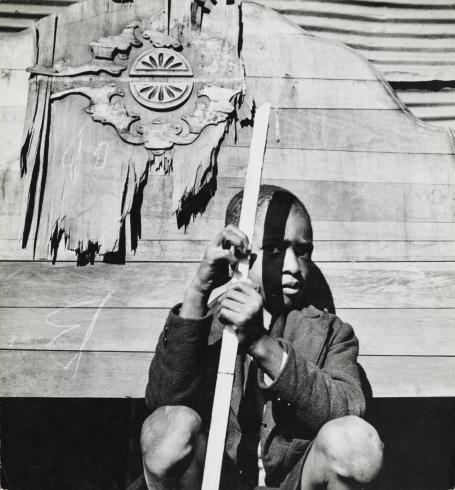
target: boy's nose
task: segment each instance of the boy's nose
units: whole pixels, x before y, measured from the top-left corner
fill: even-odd
[[[300,270],[300,267],[298,259],[292,247],[288,247],[286,250],[285,255],[283,266],[283,273],[297,274]]]

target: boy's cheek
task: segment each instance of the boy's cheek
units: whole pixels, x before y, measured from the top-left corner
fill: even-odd
[[[260,286],[262,291],[263,289],[262,276],[262,251],[258,251],[256,255],[255,259],[250,269],[248,277],[254,282]]]

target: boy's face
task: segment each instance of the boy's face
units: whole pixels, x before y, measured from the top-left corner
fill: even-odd
[[[305,288],[309,273],[311,261],[312,245],[311,235],[304,214],[300,208],[294,205],[291,206],[279,233],[274,223],[270,226],[266,223],[257,223],[253,244],[253,253],[256,257],[249,273],[250,279],[259,284],[263,293],[265,307],[269,312],[273,309],[271,303],[277,300],[286,311],[305,305]],[[266,220],[272,220],[275,214],[271,213]],[[271,290],[269,284],[274,284]]]

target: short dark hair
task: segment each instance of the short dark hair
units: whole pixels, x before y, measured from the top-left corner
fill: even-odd
[[[308,228],[311,239],[313,239],[313,234],[311,220],[309,213],[303,203],[293,194],[287,190],[274,185],[263,184],[260,187],[257,209],[257,219],[265,218],[265,216],[269,203],[275,194],[279,193],[288,199],[289,204],[298,207],[303,212]],[[225,225],[232,224],[238,225],[240,219],[240,215],[243,198],[243,189],[233,197],[227,206],[225,218]]]

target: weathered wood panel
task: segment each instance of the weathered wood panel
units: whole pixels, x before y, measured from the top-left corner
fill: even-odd
[[[265,182],[279,184],[297,193],[308,207],[314,221],[316,244],[315,256],[332,289],[340,317],[354,324],[362,345],[362,359],[376,396],[449,396],[455,393],[453,380],[448,379],[454,363],[454,263],[455,225],[453,140],[448,132],[427,127],[400,109],[400,104],[367,62],[341,46],[304,35],[295,26],[262,9],[245,4],[243,49],[248,89],[258,105],[267,98],[274,104],[264,174]],[[5,396],[143,396],[149,361],[168,307],[180,300],[206,243],[223,224],[225,206],[242,184],[251,131],[238,127],[227,135],[218,157],[218,189],[203,216],[199,216],[184,230],[178,230],[170,205],[173,189],[170,178],[150,172],[142,207],[142,237],[136,255],[127,254],[128,263],[122,267],[105,264],[76,268],[72,251],[59,255],[72,263],[30,263],[30,250],[13,252],[20,224],[18,198],[24,190],[16,171],[17,155],[0,163],[6,189],[0,221],[0,259],[12,261],[0,263],[0,357],[2,366],[20,366],[4,379],[0,389]],[[139,1],[126,5],[103,2],[75,6],[59,17],[56,59],[63,57],[74,64],[88,61],[87,40],[110,32],[119,32],[127,20],[150,12],[150,2]],[[13,71],[30,65],[14,66],[14,57],[0,64],[7,78],[19,80],[13,87],[19,100],[26,74]],[[79,99],[71,106],[82,118],[86,100]],[[11,118],[17,125],[24,108],[22,99]],[[82,29],[74,29],[81,14],[90,14]],[[19,137],[5,143],[18,154]],[[114,130],[108,127],[96,132],[105,135]]]
[[[46,263],[16,262],[2,262],[0,266],[0,275],[3,279],[0,289],[0,306],[14,307],[35,306],[63,307],[89,301],[106,299],[106,306],[131,307],[170,307],[180,301],[197,267],[196,263],[167,263],[163,262],[139,264],[130,263],[120,267],[113,267],[109,264],[101,264],[77,269],[73,264],[57,263],[54,267]],[[392,263],[324,263],[319,266],[330,285],[337,308],[450,308],[455,307],[455,266],[454,262],[436,263],[427,262],[419,263],[396,262]]]
[[[0,397],[70,397],[120,398],[129,397],[140,398],[144,396],[148,370],[152,354],[145,353],[77,352],[4,351],[0,353]],[[362,356],[359,360],[369,377],[376,397],[455,396],[455,380],[452,374],[455,369],[455,359],[451,357],[367,356]],[[12,365],[21,366],[21,370],[5,369]]]
[[[60,308],[0,308],[0,316],[2,323],[0,329],[0,350],[79,351],[83,345],[83,351],[136,352],[153,352],[169,310],[164,308],[112,308],[103,306],[102,300],[95,300],[79,306]],[[360,343],[360,354],[382,356],[455,356],[455,309],[368,309],[352,309],[341,308],[336,311],[340,318],[353,326]]]

